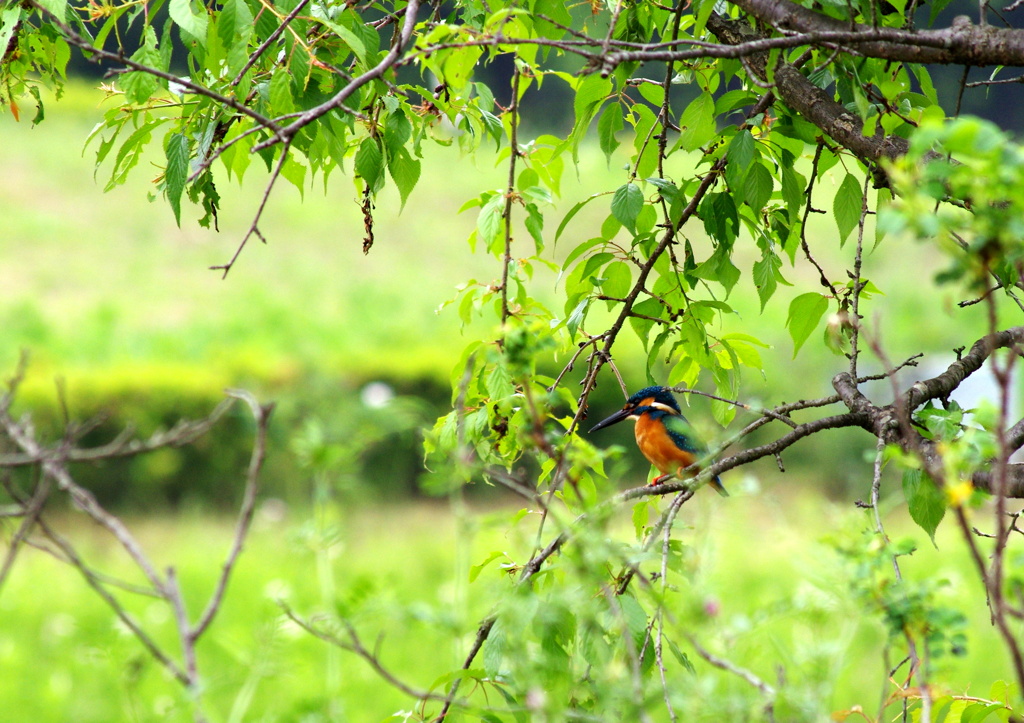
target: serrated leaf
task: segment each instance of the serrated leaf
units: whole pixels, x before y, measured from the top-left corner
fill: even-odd
[[[692,272],[693,277],[720,282],[725,288],[729,293],[741,277],[740,271],[732,262],[729,251],[725,244],[719,244],[710,258],[697,266]]]
[[[65,11],[68,4],[67,0],[39,0],[39,5],[50,12],[60,20],[65,20]],[[6,43],[1,46],[6,48]]]
[[[183,134],[173,133],[168,136],[165,148],[167,163],[165,173],[165,192],[175,216],[176,222],[180,228],[180,200],[188,176],[189,164],[189,145],[188,140]]]
[[[687,151],[693,151],[712,140],[716,134],[716,128],[714,120],[714,100],[710,93],[703,92],[692,101],[683,112],[680,121],[681,133],[679,139],[679,146]]]
[[[649,521],[649,505],[647,500],[641,500],[634,504],[632,512],[632,521],[634,528],[636,538],[639,540],[643,539],[643,533]]]
[[[566,326],[571,338],[574,342],[576,334],[586,315],[587,310],[592,300],[592,297],[585,297],[580,301],[568,316],[566,320]]]
[[[629,316],[629,322],[635,333],[641,341],[645,349],[648,347],[648,341],[651,329],[655,323],[651,318],[643,318],[647,317],[660,318],[664,307],[658,299],[648,298],[634,304],[632,308],[633,312],[643,316]]]
[[[485,672],[489,678],[494,679],[500,675],[504,652],[506,646],[504,626],[501,620],[496,620],[492,626],[483,650],[482,660]],[[493,560],[502,553],[493,553],[487,562]],[[502,686],[496,686],[499,690]]]
[[[862,207],[862,185],[853,174],[848,173],[843,180],[836,193],[833,204],[833,211],[839,232],[840,244],[844,243],[852,230],[858,226],[861,217]]]
[[[342,22],[338,23],[331,20],[327,15],[324,4],[320,3],[311,3],[311,16],[322,23],[337,35],[350,49],[360,62],[366,63],[367,48],[362,40],[348,25],[345,21],[349,19],[347,13],[355,11],[349,10],[341,16]],[[274,17],[269,13],[261,13],[261,18],[265,16]]]
[[[389,155],[397,154],[404,147],[411,137],[412,133],[412,126],[405,113],[400,110],[389,115],[385,123],[384,130],[384,143]]]
[[[21,22],[22,8],[16,4],[3,9],[0,13],[0,47],[7,49],[10,41]],[[57,17],[63,18],[63,14]]]
[[[217,34],[224,48],[244,47],[253,28],[253,15],[245,0],[226,0],[223,5],[217,21]]]
[[[690,660],[674,641],[675,640],[668,639],[669,646],[675,657],[686,670],[692,675],[696,675],[696,670]]]
[[[761,163],[754,163],[748,169],[744,179],[744,186],[743,190],[745,201],[754,211],[760,211],[770,199],[774,186],[774,181],[768,169]]]
[[[744,130],[737,133],[730,142],[726,153],[728,161],[732,165],[737,167],[741,170],[748,168],[753,160],[755,155],[755,142],[751,133],[749,130]]]
[[[486,385],[488,396],[493,400],[503,399],[513,394],[514,388],[509,370],[504,364],[496,364],[486,378]]]
[[[406,148],[399,148],[394,154],[390,155],[388,162],[388,170],[399,191],[401,199],[400,210],[404,208],[409,195],[417,183],[420,177],[421,167],[420,161],[412,157]]]
[[[809,292],[794,298],[790,305],[786,325],[794,342],[794,358],[802,345],[817,326],[828,307],[828,300],[821,294],[814,292]]]
[[[383,171],[383,155],[380,148],[375,140],[368,137],[362,141],[354,159],[354,167],[357,175],[364,179],[371,189],[375,187]]]
[[[291,77],[287,70],[279,67],[274,73],[269,83],[268,92],[269,101],[274,115],[286,114],[294,111],[294,104],[292,96],[291,81]]]
[[[307,167],[296,159],[294,155],[290,155],[281,166],[281,176],[287,180],[304,196],[305,182]]]
[[[526,205],[527,215],[524,224],[534,241],[537,253],[540,254],[544,247],[543,229],[544,225],[544,218],[535,204],[531,203]]]
[[[635,234],[635,222],[644,203],[644,198],[639,186],[631,182],[619,187],[614,194],[611,204],[611,211],[616,220],[631,232]]]
[[[642,641],[646,635],[647,629],[647,616],[641,605],[635,598],[628,594],[624,594],[616,598],[620,605],[626,626],[629,631],[636,640]]]
[[[477,219],[477,234],[479,239],[488,247],[498,236],[502,227],[504,204],[504,195],[495,193],[482,207]]]
[[[665,98],[664,86],[659,83],[640,83],[638,87],[639,92],[642,97],[656,107],[660,107],[663,105]]]
[[[604,281],[601,287],[602,291],[605,295],[623,299],[629,292],[632,282],[632,278],[629,264],[624,261],[613,261],[606,266],[604,270]]]
[[[592,118],[597,106],[611,93],[612,85],[611,80],[596,73],[585,76],[577,87],[573,105],[577,124],[586,123]]]
[[[611,154],[619,147],[620,143],[616,137],[616,133],[622,130],[624,126],[621,105],[617,103],[610,103],[602,113],[598,122],[598,130],[599,144],[607,159],[610,163]]]
[[[634,129],[633,145],[636,152],[635,161],[636,174],[640,177],[645,177],[653,174],[657,170],[658,154],[658,143],[651,142],[653,130],[658,122],[657,117],[653,111],[645,105],[637,105],[633,107]]]
[[[775,292],[777,288],[777,275],[782,263],[781,259],[775,254],[767,253],[753,265],[753,278],[761,303],[761,311],[763,312],[767,302]]]
[[[168,11],[171,18],[179,27],[182,31],[186,33],[202,47],[206,47],[207,21],[205,14],[198,14],[194,13],[189,0],[169,0]]]
[[[904,494],[911,517],[929,535],[934,545],[935,541],[935,533],[946,512],[946,497],[929,477],[925,477],[921,469],[905,469],[903,473],[902,484]]]
[[[473,70],[483,51],[480,47],[473,46],[460,46],[444,51],[444,58],[441,66],[443,81],[455,92],[461,92],[466,86],[472,76]]]
[[[792,214],[801,206],[806,185],[806,179],[798,172],[790,166],[782,166],[781,186],[783,199]]]
[[[470,583],[474,582],[479,576],[480,574],[491,562],[504,556],[504,553],[500,551],[492,551],[484,560],[477,564],[470,567],[468,577]],[[494,632],[492,628],[492,633],[488,640],[494,640],[493,634]]]

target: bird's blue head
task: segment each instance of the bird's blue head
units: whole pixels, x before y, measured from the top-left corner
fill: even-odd
[[[675,398],[669,388],[661,386],[649,386],[633,394],[626,402],[622,409],[592,427],[591,432],[599,430],[629,418],[636,418],[647,412],[666,414],[681,414],[681,410]]]

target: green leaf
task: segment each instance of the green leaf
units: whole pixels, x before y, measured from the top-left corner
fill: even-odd
[[[543,229],[544,225],[544,217],[540,212],[536,204],[530,203],[526,205],[527,217],[523,222],[531,236],[534,240],[537,253],[540,254],[544,247]]]
[[[748,170],[744,179],[744,187],[743,192],[746,203],[755,211],[759,211],[763,208],[770,198],[774,188],[774,181],[768,169],[761,163],[754,163]]]
[[[853,174],[848,173],[845,177],[837,191],[834,199],[833,208],[834,216],[838,227],[841,245],[845,242],[852,230],[858,226],[861,217],[862,207],[862,184]]]
[[[492,626],[483,650],[482,661],[488,677],[493,679],[500,675],[506,642],[504,630],[504,625],[501,620],[496,620]],[[503,555],[499,552],[494,552],[482,565],[474,567],[481,567],[496,558]]]
[[[217,21],[217,33],[222,44],[226,49],[240,46],[244,48],[253,29],[253,15],[245,0],[226,0],[223,5]]]
[[[589,123],[598,105],[611,93],[612,85],[611,80],[596,73],[586,76],[579,84],[576,89],[576,94],[574,98],[574,110],[577,124],[584,123]]]
[[[445,51],[445,56],[441,66],[443,79],[453,92],[461,92],[466,86],[472,76],[473,70],[483,52],[481,48],[474,46],[460,46]]]
[[[512,395],[514,391],[514,387],[512,381],[510,373],[506,365],[498,362],[487,376],[486,385],[488,396],[493,400],[503,399]]]
[[[322,23],[337,35],[350,49],[360,62],[365,64],[367,59],[367,48],[358,35],[349,27],[351,19],[349,13],[356,14],[351,10],[347,11],[341,17],[342,22],[338,23],[334,22],[328,17],[323,3],[312,3],[310,14],[318,21]],[[273,16],[272,14],[264,12],[260,17]],[[361,21],[356,19],[356,23],[362,25]]]
[[[753,160],[755,155],[755,142],[751,133],[749,130],[743,130],[736,134],[730,142],[726,153],[728,161],[732,165],[737,167],[742,170],[748,168]]]
[[[632,282],[632,278],[629,264],[624,261],[613,261],[606,266],[604,270],[604,281],[601,286],[602,291],[604,295],[620,298],[624,298],[629,292]]]
[[[501,231],[505,201],[504,196],[496,192],[481,208],[477,221],[477,234],[479,240],[488,246],[496,239]]]
[[[678,142],[681,148],[687,151],[692,151],[709,142],[715,137],[717,132],[714,120],[714,100],[710,93],[703,92],[687,106],[680,119],[681,134]]]
[[[375,188],[383,172],[383,155],[380,148],[375,140],[368,137],[363,140],[355,156],[354,167],[357,175],[363,178],[371,189]]]
[[[635,234],[635,222],[644,203],[643,195],[639,187],[631,182],[617,188],[611,203],[611,211],[616,220],[631,232]]]
[[[295,109],[292,96],[291,83],[291,78],[289,72],[283,68],[278,68],[274,73],[269,84],[268,93],[270,104],[274,115],[286,114],[291,112]]]
[[[290,154],[281,167],[281,176],[290,182],[300,193],[300,195],[304,195],[305,185],[305,179],[307,168],[304,164],[298,161],[294,155]]]
[[[419,160],[412,157],[406,148],[399,148],[397,152],[390,156],[388,162],[388,170],[400,193],[401,199],[400,210],[404,208],[409,195],[417,183],[420,177],[421,165]]]
[[[668,639],[670,649],[676,658],[685,669],[692,675],[696,675],[696,670],[690,660],[674,641],[675,640]]]
[[[710,258],[697,266],[692,273],[694,277],[719,282],[730,292],[740,278],[740,271],[733,263],[730,257],[730,253],[726,244],[719,244]]]
[[[641,500],[634,504],[632,512],[632,520],[636,538],[640,541],[643,537],[643,533],[649,521],[649,504],[647,500]]]
[[[925,477],[921,469],[905,469],[903,473],[902,484],[904,494],[911,517],[929,535],[934,545],[936,528],[946,514],[946,502],[945,495],[938,488],[930,477]]]
[[[814,292],[809,292],[796,297],[791,303],[786,325],[794,342],[794,358],[802,345],[817,326],[828,307],[828,299],[821,294]]]
[[[755,262],[753,269],[753,278],[761,303],[761,311],[763,312],[767,302],[777,289],[777,276],[782,263],[781,259],[774,253],[765,253],[759,261]]]
[[[384,133],[384,144],[389,155],[395,155],[403,148],[412,136],[412,125],[403,111],[399,110],[390,114],[385,122]]]
[[[566,319],[566,326],[571,338],[574,342],[577,331],[585,318],[588,307],[592,301],[592,297],[583,297],[579,302]]]
[[[663,105],[665,98],[664,86],[659,83],[645,83],[638,84],[638,90],[641,96],[653,105],[660,108]]]
[[[630,594],[625,594],[616,598],[620,604],[622,613],[628,630],[637,641],[642,642],[646,635],[647,627],[647,616],[641,604]]]
[[[791,213],[795,213],[801,206],[803,200],[803,196],[807,183],[805,178],[798,172],[790,166],[784,164],[782,168],[781,183],[782,195],[783,199]]]
[[[468,577],[470,584],[478,578],[480,574],[491,562],[504,556],[504,553],[500,551],[493,551],[481,562],[470,567]],[[489,641],[494,639],[492,627],[492,633],[489,637]],[[496,622],[495,627],[498,626]]]
[[[659,300],[652,298],[648,298],[634,304],[632,308],[633,312],[640,314],[646,317],[661,318],[662,312],[664,307]],[[648,341],[651,329],[656,322],[651,319],[630,315],[629,321],[636,335],[641,341],[646,349],[648,345]]]
[[[644,105],[638,105],[633,108],[634,128],[634,136],[633,143],[636,154],[635,158],[636,175],[643,178],[652,174],[657,170],[658,154],[658,144],[654,140],[652,131],[657,123],[657,117],[651,109]]]
[[[195,14],[192,9],[190,0],[170,0],[168,10],[170,17],[179,28],[193,39],[202,47],[206,46],[207,24],[207,18],[205,14]]]
[[[0,47],[7,49],[9,43],[21,20],[22,10],[19,5],[13,5],[0,11]],[[57,17],[63,18],[63,14]]]
[[[54,15],[58,19],[63,21],[65,18],[65,11],[68,4],[67,0],[40,0],[39,5]],[[1,47],[7,48],[6,41]]]
[[[612,154],[619,146],[620,142],[616,139],[615,134],[623,129],[624,125],[621,107],[619,103],[611,103],[602,113],[598,122],[598,134],[600,147],[609,162]]]
[[[183,134],[173,133],[168,136],[165,147],[167,163],[165,174],[165,193],[175,215],[176,222],[180,228],[180,200],[188,176],[189,164],[189,145],[188,140]]]

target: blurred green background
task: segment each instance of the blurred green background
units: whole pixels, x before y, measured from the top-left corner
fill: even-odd
[[[482,518],[421,494],[421,432],[450,407],[449,375],[468,339],[493,332],[480,321],[463,333],[455,306],[438,309],[470,278],[486,283],[499,276],[499,263],[466,245],[476,215],[456,211],[483,189],[502,187],[506,173],[485,151],[475,159],[437,156],[401,214],[396,193],[377,202],[375,246],[364,256],[357,193],[341,173],[303,193],[279,183],[260,227],[269,244],[250,243],[227,280],[207,267],[227,262],[251,220],[265,177],[254,163],[242,189],[223,181],[219,235],[185,218],[179,230],[162,199],[146,202],[160,169],[145,158],[125,185],[103,193],[106,176],[81,146],[105,105],[98,91],[71,84],[40,126],[0,117],[0,369],[11,375],[23,350],[31,359],[16,405],[53,439],[61,427],[60,388],[72,419],[104,418],[86,442],[106,442],[129,423],[144,433],[210,412],[230,386],[278,403],[256,525],[212,637],[200,646],[200,668],[210,674],[206,698],[224,720],[378,720],[412,704],[359,661],[337,653],[283,621],[277,599],[286,599],[301,612],[343,605],[370,640],[382,629],[384,661],[421,688],[431,685],[431,672],[459,666],[474,626],[506,579],[493,568],[469,585],[466,571],[495,549],[523,561],[533,542],[529,531],[506,528],[513,501],[477,484],[467,502]],[[728,638],[767,680],[781,658],[793,680],[827,711],[876,702],[886,683],[876,653],[884,634],[848,595],[841,565],[822,538],[868,524],[849,502],[870,494],[869,440],[851,432],[820,435],[785,454],[786,474],[769,458],[726,477],[730,501],[703,495],[685,511],[701,566],[690,594],[695,605],[712,604]],[[94,721],[188,717],[188,702],[71,571],[41,553],[26,550],[0,600],[0,708],[24,719]],[[77,479],[130,520],[161,565],[176,565],[196,608],[211,589],[231,532],[229,512],[238,501],[253,428],[241,407],[200,444],[135,460],[74,469]],[[951,349],[984,333],[983,308],[961,309],[929,280],[943,263],[925,246],[889,243],[866,255],[866,275],[885,293],[863,311],[893,360],[932,351],[931,367],[906,378],[928,377],[953,358]],[[765,376],[746,375],[743,399],[768,404],[831,394],[831,376],[847,362],[810,342],[795,361],[784,324],[790,298],[813,287],[781,288],[762,314],[753,287],[745,279],[729,301],[739,311],[732,324],[765,340]],[[973,680],[981,694],[1004,673],[979,590],[968,562],[942,530],[937,551],[918,530],[923,550],[906,564],[909,577],[948,577],[950,604],[962,606],[973,621],[967,656],[938,663],[950,680]],[[594,147],[563,177],[563,198],[548,216],[548,236],[576,200],[621,184],[622,172]],[[838,281],[852,261],[852,242],[839,249],[828,214],[813,217],[811,236],[817,258]],[[62,514],[71,535],[103,569],[126,572],[128,565],[96,530],[69,510]],[[559,257],[604,220],[609,205],[591,204],[568,225]],[[618,363],[635,388],[645,383],[641,344],[624,336]],[[131,608],[171,646],[174,631],[166,609],[142,599]],[[700,690],[758,698],[739,681],[701,669]],[[648,471],[629,450],[612,476],[624,486],[637,485]],[[591,400],[599,415],[622,404],[617,383],[609,375]],[[533,293],[558,307],[556,277],[539,271]],[[786,278],[813,281],[817,273],[799,259]],[[694,398],[694,415],[714,437],[704,400]],[[309,513],[327,496],[338,503],[326,520]],[[627,443],[630,429],[610,430],[600,444]],[[691,228],[695,248],[709,248],[702,229]],[[887,497],[900,501],[898,480],[886,479]],[[889,397],[884,381],[867,389],[882,401]],[[913,532],[897,510],[891,530]],[[831,208],[827,187],[816,207]],[[879,369],[866,357],[861,371]]]
[[[500,264],[482,252],[471,254],[466,240],[475,225],[475,211],[456,213],[466,200],[505,181],[488,151],[454,161],[433,148],[440,178],[423,178],[403,213],[393,191],[376,204],[376,245],[364,256],[357,194],[349,179],[336,172],[324,190],[318,180],[303,196],[287,183],[278,184],[260,228],[270,243],[251,242],[227,280],[207,267],[227,262],[251,220],[266,174],[254,163],[242,188],[223,180],[220,234],[200,228],[190,217],[178,229],[161,198],[148,202],[162,159],[143,159],[124,185],[102,193],[109,169],[93,167],[94,146],[81,150],[92,125],[109,103],[96,90],[72,84],[62,101],[49,103],[47,121],[35,127],[6,115],[0,121],[0,194],[6,214],[0,245],[0,368],[13,371],[22,351],[30,355],[29,375],[18,401],[55,435],[61,419],[58,386],[64,388],[71,418],[82,420],[101,414],[106,420],[86,441],[108,440],[129,422],[145,434],[182,416],[198,416],[215,407],[226,387],[243,387],[278,403],[266,491],[294,502],[304,495],[288,445],[300,429],[348,449],[351,471],[374,495],[383,489],[415,495],[421,467],[419,430],[450,408],[449,375],[467,341],[494,333],[481,323],[463,333],[455,306],[438,309],[468,280],[490,283],[500,275]],[[921,351],[942,354],[929,359],[932,372],[953,358],[951,349],[985,328],[982,308],[956,309],[955,300],[923,288],[941,264],[924,245],[886,244],[866,257],[866,274],[885,294],[864,311],[894,361]],[[248,427],[241,420],[225,425],[194,449],[163,451],[156,458],[79,471],[106,503],[150,511],[194,500],[231,503],[223,478],[249,447]],[[784,324],[790,298],[816,286],[814,270],[805,261],[782,271],[804,287],[781,287],[762,314],[751,283],[743,281],[728,302],[739,312],[727,325],[759,337],[773,348],[762,351],[766,374],[747,373],[744,400],[769,404],[829,394],[831,376],[845,367],[845,360],[810,342],[795,361]],[[787,454],[792,472],[833,459],[836,474],[820,483],[830,495],[850,492],[847,470],[860,461],[865,440],[840,432]],[[618,186],[622,172],[595,148],[563,176],[563,197],[548,214],[548,237],[577,199]],[[852,263],[853,243],[840,250],[829,217],[814,214],[810,234],[815,254],[837,282]],[[568,226],[555,256],[560,257],[605,218],[608,204],[590,203]],[[624,333],[616,357],[632,387],[644,385],[643,349],[636,339]],[[622,403],[618,386],[609,375],[591,402],[599,414]],[[555,276],[539,268],[532,288],[535,296],[559,308]],[[701,227],[686,229],[698,251],[710,248]],[[605,443],[629,441],[626,427],[605,432]],[[391,393],[399,400],[384,413],[374,406]],[[603,310],[594,307],[587,326],[598,329]],[[830,208],[829,188],[823,183],[818,208]],[[693,399],[697,419],[708,415],[700,399]],[[758,252],[751,247],[745,269],[748,274]],[[552,358],[546,365],[555,372],[566,359]],[[868,356],[861,369],[879,368]],[[916,283],[902,283],[912,268]]]

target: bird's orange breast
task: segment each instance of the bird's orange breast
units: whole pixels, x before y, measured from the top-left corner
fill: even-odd
[[[639,448],[645,457],[663,474],[679,474],[680,470],[690,466],[696,461],[696,457],[691,453],[681,449],[675,444],[660,421],[653,420],[645,413],[637,419],[635,429],[635,437]],[[689,474],[695,474],[700,470],[692,469]]]

